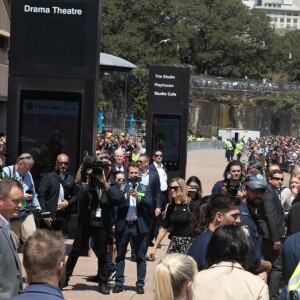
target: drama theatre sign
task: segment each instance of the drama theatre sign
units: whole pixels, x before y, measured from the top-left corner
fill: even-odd
[[[58,6],[46,7],[37,7],[26,4],[25,6],[24,4],[24,12],[27,13],[49,14],[51,13],[55,14],[68,15],[82,15],[83,13],[84,12],[80,9],[70,8],[63,8]]]

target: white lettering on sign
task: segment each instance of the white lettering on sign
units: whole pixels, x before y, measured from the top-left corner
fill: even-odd
[[[159,83],[155,83],[154,86],[162,88],[163,87],[173,88],[174,86],[174,84],[169,84]]]
[[[53,12],[54,14],[69,15],[82,15],[83,13],[84,12],[80,9],[70,8],[63,8],[56,6],[51,7],[53,8],[45,7],[39,7],[31,6],[26,4],[25,6],[24,4],[24,12],[29,13],[50,14],[49,13]]]
[[[55,6],[51,7],[53,8],[54,14],[58,14],[71,15],[82,15],[82,10],[78,9],[71,8],[71,9],[62,8]]]
[[[40,13],[45,13],[49,14],[50,12],[50,8],[48,7],[33,7],[29,5],[24,5],[24,12]]]
[[[159,89],[161,90],[157,91],[154,91],[154,96],[174,97],[178,96],[177,95],[177,93],[172,91],[168,91],[168,89],[174,90],[175,88],[175,80],[176,76],[174,75],[158,74],[154,74],[155,76],[154,88]],[[174,83],[170,83],[170,81],[174,81]]]

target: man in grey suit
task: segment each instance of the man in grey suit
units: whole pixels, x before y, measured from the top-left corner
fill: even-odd
[[[21,273],[22,269],[16,249],[11,239],[9,219],[17,217],[20,209],[24,193],[21,183],[11,178],[10,178],[0,180],[0,254],[1,252],[0,261],[0,299],[2,300],[9,299],[18,294],[22,288],[22,275]]]

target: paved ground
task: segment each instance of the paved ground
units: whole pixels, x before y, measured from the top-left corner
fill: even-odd
[[[145,295],[137,295],[135,291],[136,271],[136,264],[129,260],[130,254],[130,250],[128,252],[125,270],[125,291],[118,294],[111,293],[109,296],[104,296],[97,291],[98,287],[96,283],[90,283],[85,280],[87,276],[96,274],[97,268],[97,260],[92,252],[89,257],[80,257],[74,271],[74,273],[70,280],[69,285],[63,292],[65,299],[76,300],[82,299],[87,300],[106,299],[127,300],[131,299],[136,300],[141,299],[150,300],[154,299],[153,286],[153,270],[156,264],[163,255],[165,255],[169,239],[165,238],[162,244],[162,248],[157,250],[157,254],[158,260],[155,262],[151,262],[147,263],[147,272],[145,288]],[[203,195],[209,194],[213,185],[217,180],[221,180],[223,172],[227,163],[224,156],[224,150],[218,150],[209,149],[205,150],[196,150],[188,152],[186,178],[192,175],[195,175],[199,177],[203,185]],[[67,240],[68,249],[70,249],[73,240]],[[114,283],[110,284],[112,290]]]

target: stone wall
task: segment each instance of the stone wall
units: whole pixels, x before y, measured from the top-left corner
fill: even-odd
[[[282,111],[279,118],[274,116],[272,109],[277,99],[282,98],[282,93],[235,91],[192,88],[190,95],[189,118],[189,131],[195,134],[201,134],[205,136],[217,136],[218,128],[242,128],[252,130],[259,130],[262,135],[274,134],[287,135],[298,135],[298,123],[292,112],[288,110]]]

